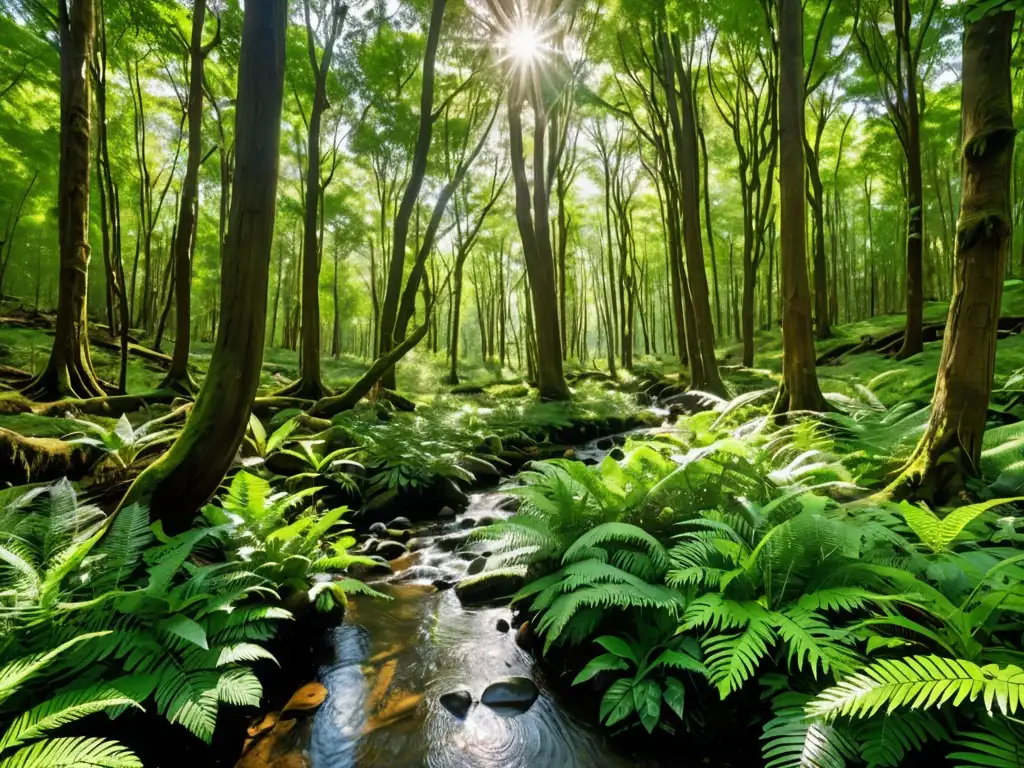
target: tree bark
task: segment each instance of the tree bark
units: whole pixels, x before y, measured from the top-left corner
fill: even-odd
[[[394,220],[391,257],[388,268],[384,299],[381,306],[378,346],[378,356],[386,356],[396,343],[395,335],[403,282],[405,261],[410,222],[416,207],[426,172],[434,120],[433,107],[436,57],[447,0],[432,0],[431,13],[424,55],[418,132],[407,184]],[[383,372],[382,385],[390,389],[395,389],[395,373],[392,368]]]
[[[177,224],[172,257],[173,261],[175,296],[175,335],[171,366],[160,388],[174,389],[188,395],[195,393],[196,387],[188,368],[190,347],[191,319],[191,284],[192,258],[195,246],[196,214],[198,206],[198,175],[203,153],[202,149],[203,85],[205,58],[219,40],[219,21],[216,35],[209,45],[204,46],[202,40],[206,9],[206,0],[194,0],[191,36],[189,47],[190,70],[187,109],[188,140],[185,172],[181,189]]]
[[[59,0],[57,21],[60,44],[61,105],[60,158],[58,189],[58,210],[60,274],[54,341],[46,368],[25,390],[25,394],[36,399],[58,399],[62,397],[90,397],[104,394],[93,370],[88,343],[87,284],[90,256],[89,233],[90,211],[90,138],[91,134],[89,69],[94,35],[94,8],[92,0]]]
[[[898,496],[911,496],[939,503],[962,490],[966,476],[977,474],[993,377],[1003,281],[1012,233],[1012,202],[1010,188],[1015,130],[1013,120],[1010,64],[1015,12],[1004,10],[967,23],[963,47],[961,188],[962,200],[956,231],[956,267],[953,297],[951,301],[928,427],[906,466],[890,490]]]
[[[243,23],[236,115],[237,166],[221,278],[221,306],[223,310],[209,370],[186,426],[170,450],[137,478],[119,507],[138,502],[149,506],[153,520],[163,520],[169,534],[188,529],[198,508],[214,494],[231,465],[243,437],[260,377],[265,329],[268,277],[276,206],[281,117],[283,100],[287,9],[286,0],[263,0],[246,4]]]
[[[811,317],[811,299],[807,276],[805,203],[806,193],[804,150],[804,112],[803,13],[800,0],[780,0],[779,27],[780,61],[779,93],[781,240],[781,263],[783,302],[783,374],[780,389],[773,409],[776,414],[801,410],[821,411],[827,408],[817,380]]]

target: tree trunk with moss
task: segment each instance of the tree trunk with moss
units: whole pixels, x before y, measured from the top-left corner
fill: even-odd
[[[136,479],[120,506],[138,502],[149,506],[153,520],[162,520],[168,533],[188,529],[197,510],[214,494],[234,460],[248,424],[250,411],[260,378],[265,330],[268,278],[275,213],[285,61],[286,0],[263,0],[247,3],[243,23],[236,115],[237,163],[221,277],[221,306],[223,310],[208,373],[186,426],[170,450]]]
[[[965,478],[977,473],[993,378],[1002,288],[1012,229],[1012,199],[1010,191],[1015,130],[1013,121],[1010,58],[1015,13],[1011,11],[988,15],[966,27],[963,50],[961,187],[963,191],[956,236],[956,261],[954,285],[928,427],[906,466],[890,490],[895,494],[940,502],[962,490]]]
[[[816,377],[815,351],[812,331],[811,300],[806,263],[806,234],[803,85],[803,13],[800,0],[781,0],[779,19],[780,68],[779,87],[780,196],[781,206],[781,250],[783,353],[783,377],[773,412],[780,414],[793,410],[823,411],[826,405]]]
[[[102,396],[104,392],[93,370],[88,343],[87,284],[90,256],[89,234],[90,214],[90,94],[89,71],[94,34],[94,8],[92,0],[70,0],[59,0],[57,22],[59,38],[61,91],[60,98],[60,156],[58,190],[58,215],[60,268],[57,317],[51,354],[44,370],[24,391],[27,396],[42,400],[76,397]]]

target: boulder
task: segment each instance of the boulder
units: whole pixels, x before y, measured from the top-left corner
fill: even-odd
[[[455,510],[449,506],[443,506],[439,511],[437,516],[442,519],[447,519],[454,518],[456,514]]]
[[[375,553],[386,560],[394,560],[400,557],[406,553],[407,549],[403,543],[390,540],[380,542]]]
[[[504,634],[510,632],[510,627],[509,622],[505,619],[499,619],[496,624],[497,631]]]
[[[444,478],[441,482],[439,490],[440,500],[446,504],[456,509],[463,509],[469,505],[469,497],[454,481],[449,478]]]
[[[467,529],[475,527],[476,521],[472,518],[466,517],[459,521],[459,527],[463,529]]]
[[[601,450],[609,450],[614,447],[614,443],[610,437],[606,437],[601,439],[596,442],[596,447]]]
[[[477,480],[486,479],[499,479],[501,475],[500,471],[489,461],[473,455],[465,455],[460,458],[458,462],[459,466],[473,474]]]
[[[379,522],[375,522],[370,526],[369,531],[373,535],[381,537],[385,537],[388,535],[387,526],[383,523]]]
[[[472,695],[466,690],[460,690],[443,694],[439,699],[441,705],[455,717],[459,719],[464,719],[473,703]]]
[[[408,530],[412,528],[412,522],[406,517],[399,516],[395,518],[386,525],[387,529],[398,530]]]
[[[501,569],[482,573],[462,580],[455,587],[457,595],[462,603],[466,605],[500,601],[509,599],[525,585],[524,569],[520,567]]]
[[[380,541],[375,537],[371,536],[364,540],[364,541],[360,547],[352,551],[353,554],[366,555],[371,555],[375,553]]]
[[[369,577],[387,575],[391,574],[393,570],[388,562],[384,558],[375,555],[371,558],[375,561],[374,565],[370,565],[359,563],[349,566],[347,573],[354,578],[361,579],[365,579]]]
[[[452,552],[458,549],[467,543],[469,536],[468,532],[452,534],[435,540],[434,545],[442,551],[448,552]]]
[[[617,461],[622,460],[625,456],[625,454],[621,447],[615,447],[609,452],[609,456],[613,459]]]
[[[487,559],[483,557],[477,557],[470,562],[467,571],[467,575],[474,575],[482,573],[487,563]]]
[[[505,710],[513,710],[518,713],[527,712],[539,695],[539,691],[535,683],[527,677],[515,676],[501,679],[490,684],[484,691],[480,698],[481,703],[493,708]]]

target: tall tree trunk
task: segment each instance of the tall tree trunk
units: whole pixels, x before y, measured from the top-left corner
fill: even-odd
[[[303,0],[309,62],[314,80],[314,94],[309,117],[307,141],[301,275],[301,331],[299,351],[299,378],[278,393],[310,399],[318,399],[331,393],[322,380],[320,360],[321,340],[319,286],[321,255],[321,236],[318,230],[321,213],[319,206],[321,191],[321,158],[320,145],[322,117],[328,106],[326,87],[337,37],[344,23],[348,7],[332,0],[329,19],[318,21],[327,28],[323,54],[318,62],[309,0]]]
[[[202,154],[203,81],[205,58],[219,40],[219,20],[216,35],[209,45],[204,46],[202,40],[206,9],[206,0],[194,0],[191,36],[189,49],[190,65],[187,110],[188,134],[187,158],[179,205],[179,212],[172,256],[173,260],[175,295],[175,337],[171,365],[161,386],[192,395],[197,387],[188,369],[190,346],[191,318],[191,267],[195,244],[196,214],[198,207],[198,175]]]
[[[807,278],[806,249],[804,130],[804,112],[803,13],[800,0],[780,0],[779,25],[780,65],[779,90],[781,241],[781,267],[783,287],[783,378],[773,411],[778,414],[793,410],[825,411],[826,407],[816,376],[815,350],[812,331],[810,291]]]
[[[901,496],[912,495],[938,504],[962,490],[966,476],[977,474],[993,380],[999,315],[1005,267],[1011,240],[1012,202],[1010,187],[1015,130],[1013,119],[1010,64],[1015,12],[1007,11],[987,15],[967,25],[963,43],[961,131],[963,136],[961,163],[962,203],[956,230],[956,269],[953,297],[951,301],[928,427],[904,470],[890,490]]]
[[[58,28],[60,47],[61,98],[60,155],[58,190],[58,216],[60,263],[59,293],[53,346],[46,368],[25,389],[27,395],[36,399],[101,396],[103,391],[93,370],[88,343],[87,284],[90,256],[89,233],[90,211],[90,139],[91,133],[89,67],[94,35],[94,8],[92,0],[70,0],[59,0],[58,5]]]
[[[392,253],[388,267],[384,298],[381,307],[378,347],[378,355],[386,355],[396,344],[395,333],[401,296],[410,223],[417,204],[425,176],[434,120],[433,107],[436,57],[447,0],[432,0],[431,13],[424,54],[418,131],[407,184],[393,224]],[[383,387],[395,389],[395,373],[393,368],[387,370],[381,380]]]
[[[694,322],[686,331],[695,335],[701,359],[701,378],[692,381],[697,389],[724,396],[727,392],[718,370],[714,346],[714,330],[704,260],[700,226],[696,124],[690,74],[684,66],[678,38],[662,32],[661,40],[666,80],[666,100],[668,111],[672,119],[675,138],[676,159],[681,186],[682,225],[686,259],[686,271],[693,310]],[[679,95],[677,100],[674,81],[678,81]],[[697,372],[691,360],[691,377]]]
[[[134,503],[148,504],[153,520],[163,520],[165,530],[172,534],[188,529],[197,510],[214,494],[234,460],[248,423],[252,404],[260,380],[266,316],[268,278],[277,196],[278,160],[284,81],[287,5],[285,0],[263,0],[246,4],[243,22],[236,114],[237,167],[221,276],[221,304],[223,312],[209,370],[184,429],[167,453],[147,468],[134,482],[119,507]]]
[[[570,398],[570,392],[565,379],[558,326],[555,272],[548,228],[549,206],[544,161],[547,142],[547,116],[539,83],[536,83],[531,100],[534,114],[533,157],[534,184],[532,197],[526,173],[522,119],[523,93],[513,84],[508,106],[511,163],[516,195],[516,218],[522,241],[532,302],[533,330],[536,338],[537,380],[540,397],[545,400],[565,400]]]
[[[832,336],[829,320],[828,285],[825,248],[823,187],[819,171],[819,159],[815,149],[805,142],[804,146],[808,173],[811,184],[811,192],[808,198],[812,214],[813,246],[814,316],[816,339],[826,339]]]

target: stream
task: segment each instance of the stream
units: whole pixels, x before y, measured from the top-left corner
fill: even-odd
[[[322,706],[298,728],[289,725],[284,744],[242,758],[238,768],[258,765],[273,768],[528,768],[623,768],[635,763],[615,754],[598,725],[583,721],[549,684],[534,658],[518,646],[509,605],[463,607],[453,588],[443,588],[465,577],[472,561],[494,545],[486,541],[466,541],[472,528],[511,516],[509,497],[493,491],[472,494],[465,512],[415,527],[409,553],[391,561],[393,575],[367,581],[393,599],[387,601],[365,597],[352,598],[343,622],[329,630],[332,660],[319,668],[318,678],[328,692]],[[509,678],[527,678],[526,688],[539,694],[528,708],[493,706],[480,702],[488,685]],[[594,463],[610,452],[611,440],[605,438],[578,447],[574,457]],[[467,691],[473,700],[467,711],[452,712],[441,703],[443,695]]]

